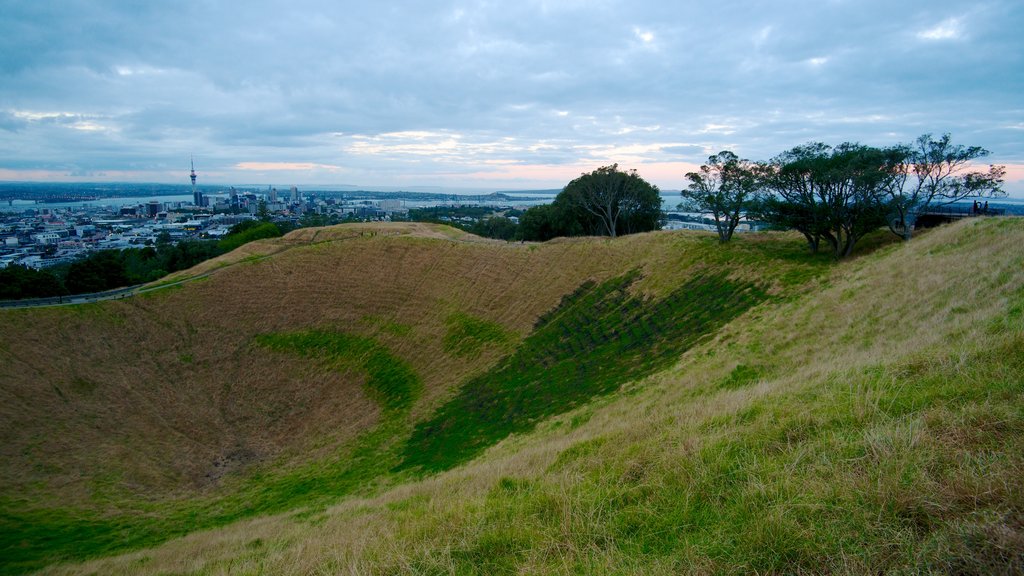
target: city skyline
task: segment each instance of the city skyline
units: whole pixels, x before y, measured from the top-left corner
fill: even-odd
[[[1023,43],[1016,32],[1024,22],[1024,7],[1013,1],[884,3],[870,2],[703,3],[532,1],[508,5],[458,1],[434,4],[340,5],[325,2],[253,3],[242,11],[190,2],[167,7],[99,2],[61,6],[0,0],[5,16],[0,23],[0,181],[183,182],[193,155],[205,184],[271,183],[379,188],[433,188],[492,190],[559,188],[579,173],[616,162],[668,190],[684,187],[684,174],[723,148],[759,161],[809,141],[854,141],[881,146],[911,141],[922,133],[951,133],[956,143],[984,146],[993,153],[986,161],[1007,166],[1006,189],[1012,197],[1024,197]]]

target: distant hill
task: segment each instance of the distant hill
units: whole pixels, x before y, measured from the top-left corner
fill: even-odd
[[[19,573],[49,565],[48,573],[156,574],[161,573],[744,573],[942,571],[964,573],[1013,572],[1024,563],[1024,273],[1024,219],[976,219],[932,230],[904,246],[882,232],[866,240],[858,258],[840,265],[805,253],[803,238],[787,233],[750,233],[723,247],[709,234],[685,231],[524,244],[487,241],[444,226],[394,223],[298,230],[282,238],[258,241],[175,277],[211,276],[142,297],[80,306],[0,312],[0,572]]]

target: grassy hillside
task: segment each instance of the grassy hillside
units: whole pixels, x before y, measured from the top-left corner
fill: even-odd
[[[5,464],[0,481],[0,542],[7,571],[149,545],[199,528],[230,524],[125,555],[48,570],[57,573],[562,573],[863,572],[928,570],[983,573],[1024,569],[1024,503],[1021,488],[1024,430],[1024,221],[1006,219],[957,224],[838,266],[803,255],[800,239],[785,235],[747,236],[722,250],[706,234],[658,233],[611,240],[583,239],[535,246],[483,243],[436,228],[390,228],[387,234],[338,227],[310,239],[284,238],[263,258],[221,268],[209,279],[146,298],[83,307],[5,312],[0,340],[0,435]]]

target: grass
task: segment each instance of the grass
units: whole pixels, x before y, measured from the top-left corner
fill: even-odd
[[[370,486],[398,460],[391,445],[409,430],[403,418],[421,389],[420,379],[410,367],[372,339],[338,332],[314,331],[264,334],[256,337],[256,343],[276,352],[301,355],[323,363],[328,370],[365,373],[365,391],[380,403],[384,416],[379,424],[359,437],[351,449],[293,467],[278,468],[265,466],[244,477],[229,478],[229,488],[214,497],[159,503],[135,502],[126,504],[135,509],[129,513],[106,514],[70,508],[27,509],[11,501],[0,501],[0,573],[20,573],[57,560],[86,558],[158,543],[197,530],[223,525],[256,515],[277,513],[299,507],[316,509],[332,502],[341,496]]]
[[[512,339],[512,335],[499,324],[480,319],[467,314],[459,312],[449,316],[447,320],[447,330],[443,342],[444,351],[458,357],[478,357],[485,347],[494,345],[498,346],[508,344]]]
[[[400,469],[416,468],[426,472],[438,472],[476,457],[483,449],[510,435],[529,431],[537,421],[579,406],[596,396],[611,393],[628,381],[640,379],[670,365],[681,353],[764,298],[766,294],[750,284],[731,281],[719,274],[693,277],[664,299],[649,302],[628,292],[640,275],[633,272],[598,284],[587,282],[563,300],[557,309],[541,317],[535,329],[513,353],[494,368],[463,385],[458,395],[440,408],[434,416],[417,427],[407,445]],[[482,329],[482,334],[495,334]]]
[[[395,357],[377,342],[369,338],[337,332],[323,331],[306,331],[293,333],[258,335],[256,342],[277,352],[291,352],[325,362],[330,369],[338,371],[361,371],[367,374],[366,389],[369,395],[374,398],[387,410],[400,410],[409,407],[421,391],[421,384],[418,377],[407,363]]]
[[[197,527],[223,526],[122,555],[45,570],[55,574],[435,573],[470,574],[1020,573],[1024,567],[1024,279],[1024,222],[1006,219],[943,227],[904,245],[889,245],[839,266],[800,256],[799,243],[784,236],[752,236],[720,250],[708,237],[685,234],[491,248],[417,240],[355,239],[351,254],[330,245],[314,254],[299,249],[189,289],[143,309],[164,324],[141,321],[125,303],[104,307],[120,320],[107,348],[144,327],[195,340],[193,348],[172,348],[163,364],[193,355],[185,370],[223,370],[206,351],[213,343],[260,367],[230,392],[235,403],[274,370],[289,370],[301,381],[337,374],[314,387],[313,403],[347,381],[350,396],[364,386],[381,412],[348,443],[312,452],[316,455],[229,478],[218,498],[126,502],[113,491],[104,510],[30,506],[6,496],[0,503],[3,562],[24,561],[12,571],[154,544]],[[186,318],[205,309],[190,302],[218,298],[226,285],[253,311],[232,310],[244,343],[226,346],[153,307],[167,305]],[[52,321],[73,337],[97,318],[59,311],[7,315],[37,349]],[[107,403],[111,378],[81,368],[81,395],[71,379],[53,413],[65,404],[88,416],[88,402]],[[506,331],[507,342],[464,332],[453,341],[478,340],[479,356],[445,349],[445,335],[460,333],[453,308],[470,321],[486,318]],[[369,384],[375,351],[404,361],[422,384],[404,388]],[[44,367],[27,363],[19,339],[0,339],[0,353],[40,381],[54,381]],[[256,406],[285,415],[304,401],[283,396]],[[319,278],[313,264],[335,256],[344,274]],[[288,381],[276,376],[256,393],[271,395]],[[276,308],[260,297],[287,294],[287,307]],[[402,264],[390,268],[358,265],[386,260]],[[268,284],[253,287],[254,272],[264,275]],[[445,375],[465,385],[445,390]],[[372,298],[355,300],[370,285]],[[161,388],[170,400],[178,389]]]

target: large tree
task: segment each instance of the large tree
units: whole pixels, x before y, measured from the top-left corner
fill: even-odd
[[[796,147],[773,158],[764,168],[761,175],[762,185],[768,193],[759,204],[757,218],[779,227],[794,229],[803,234],[812,253],[818,253],[821,239],[827,230],[827,216],[818,195],[815,181],[814,160],[828,154],[830,148],[821,142]]]
[[[757,166],[749,160],[741,159],[730,151],[722,151],[717,154],[709,157],[707,164],[702,165],[697,172],[686,173],[686,177],[690,182],[689,186],[681,191],[683,202],[679,208],[711,215],[715,222],[720,243],[729,242],[743,214],[753,206],[760,185]]]
[[[845,143],[833,148],[821,142],[794,148],[774,158],[763,170],[762,183],[774,196],[765,199],[759,212],[760,217],[775,224],[797,229],[806,237],[812,252],[817,252],[821,239],[828,243],[837,259],[850,255],[854,245],[862,236],[884,224],[887,211],[886,192],[892,178],[891,157],[887,151],[858,144]]]
[[[543,242],[561,236],[581,235],[585,233],[581,225],[564,208],[562,204],[553,203],[534,206],[526,210],[520,218],[519,232],[522,239],[528,241],[538,241]]]
[[[615,237],[619,235],[654,230],[660,227],[662,216],[660,194],[658,188],[641,178],[635,170],[619,171],[617,163],[584,174],[570,182],[556,198],[555,203],[563,212],[580,224],[585,233]]]
[[[1006,167],[989,165],[987,170],[973,168],[975,160],[988,156],[990,152],[982,147],[953,144],[948,133],[937,139],[930,134],[923,134],[911,145],[899,145],[888,150],[892,160],[892,176],[887,189],[893,214],[889,221],[890,231],[906,240],[910,240],[917,217],[931,206],[940,206],[973,197],[994,197],[1003,193],[1000,188]]]

